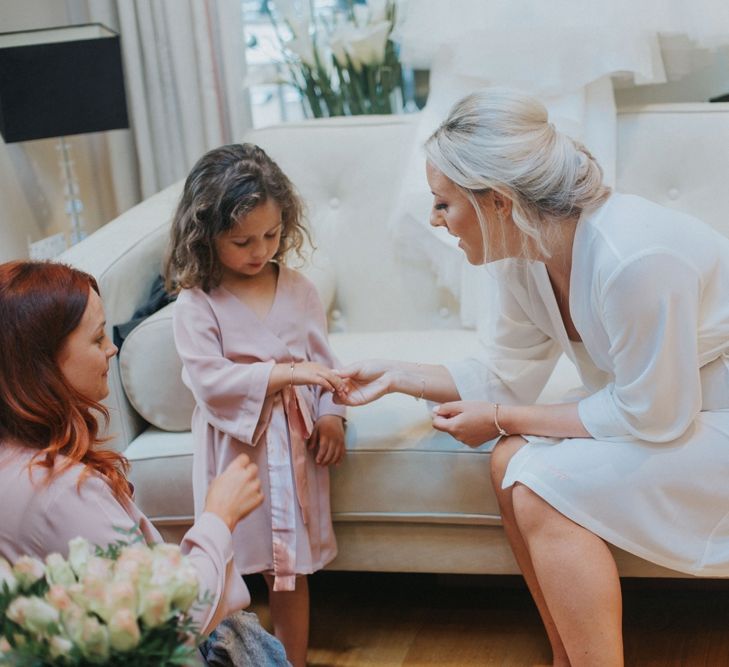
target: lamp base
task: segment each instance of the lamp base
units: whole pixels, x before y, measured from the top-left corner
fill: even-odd
[[[71,147],[64,137],[59,137],[56,148],[59,153],[59,165],[61,172],[61,179],[63,186],[65,211],[69,218],[70,225],[69,234],[69,244],[73,245],[86,238],[85,224],[82,214],[85,206],[79,196],[80,190],[74,167],[74,162],[71,156]]]

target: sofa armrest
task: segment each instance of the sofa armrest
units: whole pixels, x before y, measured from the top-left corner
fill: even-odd
[[[91,274],[97,279],[105,307],[108,332],[114,326],[130,319],[135,310],[148,296],[151,285],[161,270],[161,262],[169,235],[169,225],[182,189],[182,182],[178,182],[135,206],[59,256],[58,260],[72,265]],[[111,438],[110,447],[123,452],[129,444],[145,427],[145,423],[128,402],[121,384],[118,362],[116,357],[111,364],[109,376],[110,394],[105,403],[110,412],[109,434]]]

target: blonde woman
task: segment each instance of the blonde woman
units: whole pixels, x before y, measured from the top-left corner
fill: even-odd
[[[345,402],[358,406],[389,392],[401,392],[438,402],[432,425],[472,447],[498,437],[492,456],[492,477],[508,539],[542,617],[554,653],[554,665],[622,665],[621,594],[618,573],[607,542],[676,571],[705,576],[729,576],[729,484],[729,241],[696,219],[637,197],[615,193],[603,184],[601,169],[587,150],[553,127],[542,104],[526,94],[493,88],[470,95],[460,101],[426,143],[427,177],[434,196],[431,224],[448,228],[472,264],[487,264],[499,283],[499,310],[494,319],[489,346],[480,358],[441,366],[377,360],[357,363],[339,372],[350,385]],[[585,390],[582,400],[549,405],[534,404],[562,352],[578,367]]]

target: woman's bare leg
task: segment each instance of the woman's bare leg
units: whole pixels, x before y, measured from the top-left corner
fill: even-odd
[[[562,640],[549,610],[535,573],[529,552],[515,520],[512,499],[512,487],[502,490],[501,485],[509,460],[527,442],[519,436],[510,436],[499,441],[492,453],[491,462],[491,474],[493,486],[499,505],[504,529],[514,555],[542,619],[552,649],[554,667],[568,667],[570,663]]]
[[[605,542],[593,533],[575,523],[560,513],[526,486],[516,483],[512,492],[512,502],[517,527],[527,547],[538,583],[573,667],[621,667],[623,663],[622,622],[622,601],[619,577],[614,560]]]
[[[263,574],[269,590],[269,606],[275,635],[281,642],[285,648],[288,660],[295,667],[305,667],[308,646],[309,628],[309,599],[308,578],[304,576],[296,577],[296,587],[294,591],[273,591],[273,579],[271,575]]]

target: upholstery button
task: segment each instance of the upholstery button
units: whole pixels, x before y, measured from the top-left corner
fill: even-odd
[[[332,197],[329,202],[330,207],[335,210],[339,208],[340,204],[340,200],[336,197]]]
[[[444,307],[440,308],[439,313],[440,317],[444,319],[448,318],[450,315],[450,311],[447,307]]]
[[[680,193],[678,189],[676,188],[670,188],[667,193],[670,200],[677,200],[679,197]]]

